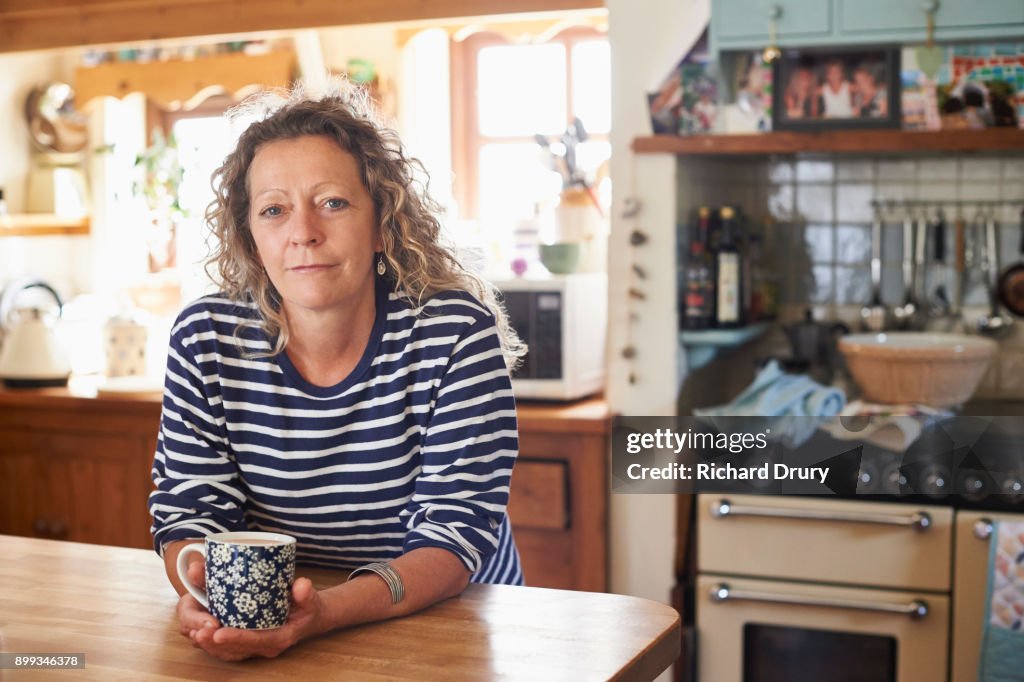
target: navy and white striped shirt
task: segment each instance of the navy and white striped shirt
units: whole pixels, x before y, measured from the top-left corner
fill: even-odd
[[[154,542],[159,552],[167,542],[244,529],[287,533],[297,538],[299,562],[345,569],[394,558],[417,547],[441,547],[456,554],[478,582],[522,584],[523,577],[506,512],[511,472],[518,450],[515,405],[493,315],[469,293],[453,291],[436,295],[417,308],[378,279],[375,322],[367,348],[355,369],[338,385],[320,388],[304,380],[284,352],[270,358],[246,359],[237,344],[268,351],[271,341],[255,324],[257,308],[215,296],[201,298],[183,310],[171,332],[160,432],[153,470],[156,489],[150,496]]]

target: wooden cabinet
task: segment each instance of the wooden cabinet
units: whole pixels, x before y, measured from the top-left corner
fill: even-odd
[[[928,8],[934,6],[935,38],[940,41],[1017,40],[1024,30],[1024,4],[1018,0],[882,0],[714,0],[711,4],[711,46],[714,51],[726,49],[759,49],[769,44],[772,17],[777,25],[776,43],[781,46],[795,47],[868,44],[920,44],[926,40]]]
[[[739,43],[764,46],[769,43],[771,20],[775,20],[778,40],[796,44],[826,37],[832,33],[832,19],[831,8],[828,2],[797,0],[777,0],[769,3],[764,0],[715,0],[712,4],[712,24],[715,40],[720,44],[732,44]]]
[[[886,40],[890,34],[919,43],[926,34],[927,19],[922,0],[838,0],[837,23],[838,31],[845,35],[861,34],[866,42],[878,42]],[[1017,37],[1024,23],[1024,4],[1018,0],[992,0],[978,1],[941,0],[936,2],[935,19],[936,37],[941,40],[967,36],[980,37],[1010,36],[998,31],[1004,25],[1017,26]]]
[[[520,455],[514,471],[510,496],[509,511],[528,586],[605,592],[608,588],[608,458],[610,419],[604,401],[592,400],[566,405],[520,404],[518,408],[520,445]]]
[[[102,401],[72,397],[0,391],[0,533],[140,548],[151,548],[147,499],[151,485],[150,472],[155,445],[160,403],[153,401]]]
[[[76,398],[63,388],[21,392],[0,390],[0,534],[6,534],[144,548],[151,547],[150,517],[147,505],[160,411],[159,399]],[[532,586],[600,591],[608,589],[608,444],[610,421],[604,401],[592,400],[564,405],[519,405],[520,458],[514,470],[509,509],[528,584]]]

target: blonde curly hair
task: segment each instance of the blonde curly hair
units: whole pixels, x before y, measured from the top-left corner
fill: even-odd
[[[375,205],[389,281],[417,307],[441,290],[464,290],[478,299],[495,318],[505,361],[510,370],[516,368],[527,349],[513,330],[492,285],[459,264],[450,247],[442,245],[438,205],[429,196],[426,185],[416,179],[417,172],[427,177],[420,160],[407,156],[396,132],[382,125],[365,90],[345,81],[333,80],[322,95],[310,95],[300,85],[289,91],[266,91],[248,98],[228,114],[234,119],[254,120],[241,135],[235,148],[211,177],[215,196],[204,215],[213,238],[206,270],[231,300],[253,300],[260,311],[261,327],[274,342],[273,348],[261,356],[277,355],[288,345],[289,333],[279,294],[261,264],[248,221],[250,207],[248,172],[258,147],[270,142],[308,136],[324,136],[355,157],[362,181]]]

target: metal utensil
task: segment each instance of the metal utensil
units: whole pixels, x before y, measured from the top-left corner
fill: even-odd
[[[904,329],[909,328],[917,312],[918,308],[915,298],[915,244],[914,215],[909,209],[904,216],[903,223],[903,248],[902,269],[904,289],[904,299],[902,304],[894,307],[893,311],[893,318],[897,327]]]
[[[990,308],[989,313],[978,319],[978,328],[981,333],[993,337],[1000,337],[1005,335],[1010,331],[1013,321],[1010,317],[1001,313],[997,289],[999,273],[999,252],[995,218],[991,210],[986,213],[985,226],[985,242],[984,259],[988,275],[987,290],[989,298]]]
[[[861,322],[865,330],[875,332],[884,330],[889,325],[889,317],[887,308],[882,304],[881,287],[882,253],[882,215],[880,206],[875,205],[872,227],[871,240],[871,297],[870,304],[861,308]]]

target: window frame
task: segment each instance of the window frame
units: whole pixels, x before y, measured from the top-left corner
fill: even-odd
[[[475,219],[480,218],[479,193],[479,155],[483,145],[507,143],[534,143],[534,136],[485,136],[480,133],[476,93],[478,76],[477,65],[479,52],[484,48],[496,46],[513,46],[520,44],[492,31],[479,31],[460,41],[453,40],[451,45],[452,143],[453,195],[458,205],[461,217]],[[547,39],[528,44],[542,44],[561,43],[565,49],[567,128],[573,120],[575,113],[573,98],[573,48],[575,44],[598,39],[608,41],[606,32],[590,26],[570,26]],[[609,133],[589,133],[588,142],[610,142]]]

